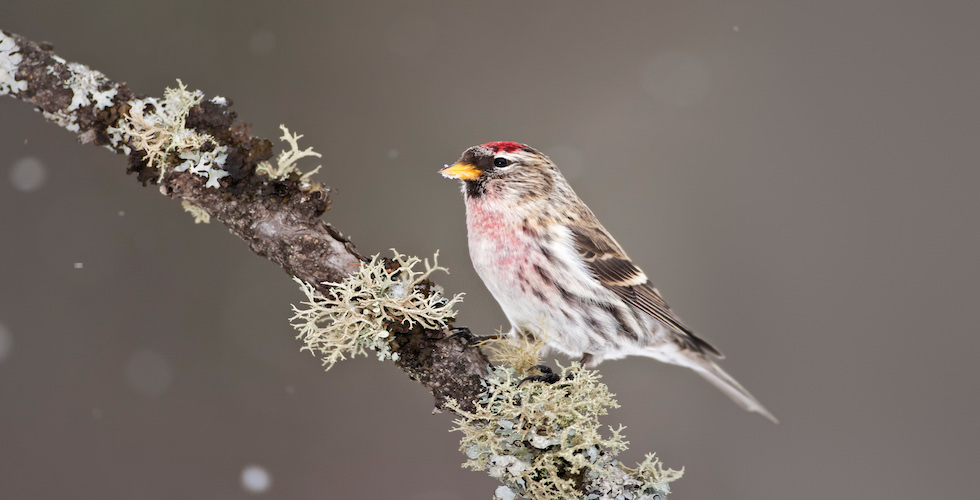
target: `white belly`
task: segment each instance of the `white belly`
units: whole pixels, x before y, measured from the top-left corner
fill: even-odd
[[[547,337],[549,346],[573,358],[578,358],[587,352],[602,358],[611,345],[599,335],[599,331],[615,332],[618,325],[611,315],[600,310],[584,311],[595,307],[575,307],[565,303],[559,287],[580,297],[598,297],[609,293],[585,270],[584,265],[570,265],[581,261],[577,255],[559,255],[574,252],[569,235],[553,233],[550,243],[534,237],[521,229],[521,220],[506,212],[489,210],[485,205],[475,209],[468,203],[467,209],[469,250],[474,267],[491,293],[500,305],[513,327],[512,334],[522,331]],[[548,245],[551,261],[542,250],[541,245]],[[589,325],[587,313],[594,321]],[[560,236],[567,238],[567,242],[560,241]]]

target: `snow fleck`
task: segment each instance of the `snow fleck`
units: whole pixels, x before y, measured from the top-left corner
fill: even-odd
[[[22,62],[22,57],[19,53],[19,48],[13,39],[0,32],[0,95],[9,94],[16,94],[27,89],[27,81],[22,80],[18,81],[15,77],[18,66]]]
[[[241,483],[243,488],[250,493],[259,494],[267,491],[271,486],[271,476],[267,470],[263,467],[258,465],[248,465],[243,470],[241,476]]]
[[[75,262],[73,265],[74,269],[82,269],[83,267],[83,263],[81,262]]]
[[[40,159],[32,156],[27,156],[16,161],[10,171],[10,180],[12,184],[17,190],[27,192],[36,190],[44,184],[47,176],[46,167]]]
[[[212,98],[211,97],[210,102],[211,102],[218,105],[227,107],[228,106],[228,102],[226,98],[220,96],[216,96]]]
[[[125,366],[125,380],[132,389],[141,395],[156,396],[163,394],[171,385],[173,378],[173,373],[169,363],[161,356],[154,352],[146,350],[139,350],[131,355]]]

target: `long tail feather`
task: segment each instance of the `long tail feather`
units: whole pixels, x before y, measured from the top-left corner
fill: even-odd
[[[778,419],[738,382],[714,362],[702,353],[697,353],[686,351],[681,353],[677,353],[673,356],[665,357],[662,352],[650,353],[650,356],[670,363],[688,367],[692,369],[725,394],[737,404],[747,411],[757,413],[778,424]]]
[[[758,413],[775,423],[779,423],[778,419],[768,410],[750,393],[730,375],[709,359],[703,358],[696,361],[691,368],[724,393],[742,408],[748,411]]]

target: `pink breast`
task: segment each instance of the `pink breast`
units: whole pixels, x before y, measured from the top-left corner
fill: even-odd
[[[500,210],[491,203],[468,200],[467,205],[467,222],[469,235],[471,255],[476,265],[484,264],[505,267],[512,267],[520,265],[517,259],[527,254],[530,244],[526,235],[520,230],[513,214]]]

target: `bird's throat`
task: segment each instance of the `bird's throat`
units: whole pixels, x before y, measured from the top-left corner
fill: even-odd
[[[487,192],[486,185],[483,181],[478,179],[473,181],[464,181],[464,188],[467,198],[481,198],[485,196]]]

